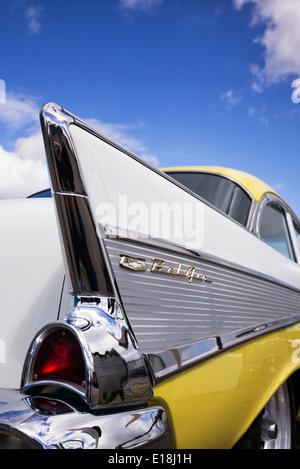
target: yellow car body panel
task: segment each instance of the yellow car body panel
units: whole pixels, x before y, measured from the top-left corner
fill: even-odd
[[[218,355],[183,372],[155,386],[152,404],[162,404],[168,411],[174,434],[175,447],[180,449],[193,448],[232,448],[251,424],[277,389],[299,366],[299,340],[300,324],[275,332]]]

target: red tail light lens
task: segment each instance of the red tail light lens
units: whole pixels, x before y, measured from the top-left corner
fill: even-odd
[[[86,376],[84,359],[81,348],[77,339],[73,333],[66,329],[56,329],[48,334],[43,340],[36,353],[32,369],[32,380],[35,381],[47,380],[64,382],[82,388],[85,383]]]

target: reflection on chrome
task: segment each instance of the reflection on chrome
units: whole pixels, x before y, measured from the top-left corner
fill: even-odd
[[[172,448],[172,439],[169,424],[165,411],[160,407],[145,408],[106,415],[95,415],[78,411],[59,400],[36,396],[36,398],[25,398],[14,403],[5,405],[1,408],[0,417],[0,449],[11,447],[16,448],[69,449],[108,449],[153,448],[151,447]]]

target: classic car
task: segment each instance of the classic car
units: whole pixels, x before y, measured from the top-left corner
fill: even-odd
[[[0,448],[42,448],[47,449],[102,448],[121,449],[264,448],[291,448],[297,445],[297,415],[299,406],[300,318],[300,221],[287,204],[268,186],[256,178],[238,170],[210,167],[155,168],[56,104],[48,103],[41,109],[41,123],[52,189],[22,200],[1,201],[1,282],[0,291],[2,308],[0,346]]]

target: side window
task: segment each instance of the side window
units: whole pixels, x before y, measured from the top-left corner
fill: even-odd
[[[271,246],[282,254],[288,257],[293,260],[295,260],[292,247],[287,224],[284,211],[280,204],[274,202],[270,202],[264,207],[262,214],[260,226],[260,235],[261,239]]]

